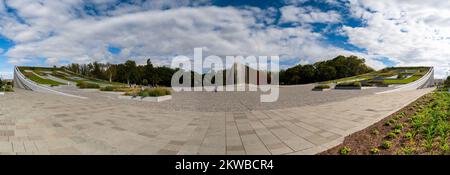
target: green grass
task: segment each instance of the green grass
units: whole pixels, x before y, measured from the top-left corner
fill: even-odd
[[[450,125],[450,108],[448,104],[450,104],[450,93],[444,92],[435,92],[433,95],[433,101],[429,103],[426,107],[414,116],[413,115],[411,123],[412,127],[412,133],[417,133],[414,138],[420,138],[419,143],[424,148],[429,151],[434,150],[440,150],[442,154],[449,154],[448,145],[449,147]]]
[[[24,76],[25,76],[29,79],[39,84],[43,84],[53,86],[65,85],[63,83],[57,82],[49,79],[45,79],[38,76],[31,72],[23,72]]]
[[[394,79],[384,80],[384,83],[389,84],[405,84],[413,82],[421,78],[423,76],[421,75],[414,75],[410,77],[405,79]]]
[[[319,83],[320,84],[328,84],[333,83],[337,84],[347,82],[362,81],[367,80],[372,82],[374,78],[379,77],[391,77],[397,75],[402,75],[413,74],[409,72],[408,73],[402,72],[399,71],[402,70],[416,70],[416,72],[411,77],[404,79],[389,79],[381,80],[379,81],[387,85],[392,84],[405,84],[413,82],[419,79],[428,72],[429,68],[425,67],[396,67],[394,68],[388,68],[384,70],[377,71],[364,74],[350,77],[327,81]]]
[[[111,82],[104,80],[96,79],[88,77],[82,76],[64,69],[59,68],[41,67],[19,67],[19,69],[25,76],[25,70],[29,70],[34,72],[39,75],[43,76],[45,75],[44,71],[51,72],[53,72],[49,75],[51,75],[64,80],[73,82],[78,84],[84,82],[93,84],[97,84],[101,87],[112,86],[123,86],[126,84],[115,82]],[[84,79],[82,80],[78,80],[70,78],[71,77],[79,77]],[[34,79],[40,82],[45,82],[42,80],[38,80],[38,79],[40,77],[34,78]],[[64,74],[56,71],[60,71],[66,73],[67,75]],[[45,83],[38,83],[41,84],[47,84],[51,82],[47,82]],[[52,83],[48,85],[57,85],[54,83]],[[58,84],[61,85],[61,83]]]

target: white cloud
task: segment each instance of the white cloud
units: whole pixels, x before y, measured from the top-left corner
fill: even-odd
[[[271,23],[273,14],[257,8],[251,8],[239,9],[231,7],[180,7],[168,10],[160,10],[153,4],[152,8],[157,8],[151,10],[128,6],[126,10],[121,11],[116,9],[104,16],[90,16],[79,12],[81,1],[75,0],[63,1],[46,1],[42,3],[34,1],[8,1],[8,5],[16,9],[19,16],[25,21],[24,25],[11,18],[2,19],[0,32],[17,44],[5,53],[10,63],[17,64],[30,61],[38,57],[45,58],[48,65],[56,64],[62,60],[74,62],[104,61],[116,62],[131,58],[135,58],[142,62],[146,58],[153,58],[155,63],[167,65],[172,57],[176,55],[192,55],[194,47],[203,47],[206,52],[205,55],[213,54],[221,56],[230,55],[280,55],[282,59],[307,59],[312,62],[331,58],[339,54],[355,54],[339,48],[323,43],[321,34],[312,32],[311,27],[307,25],[290,28],[280,28],[276,26],[264,26],[261,22]],[[299,14],[300,18],[306,22],[329,22],[339,17],[325,19],[327,13],[308,8],[303,16]],[[107,50],[110,45],[119,46],[123,51],[117,56],[112,54]],[[332,12],[330,16],[338,16]],[[105,3],[99,1],[95,3]]]
[[[350,43],[362,48],[367,49],[369,55],[389,57],[401,65],[410,66],[417,65],[436,66],[436,77],[441,77],[445,76],[444,66],[450,65],[450,3],[446,1],[414,1],[392,0],[366,1],[368,0],[353,0],[350,4],[353,14],[353,16],[362,18],[367,24],[361,27],[343,27],[343,31],[349,38]]]
[[[330,11],[324,12],[317,9],[305,7],[290,6],[286,6],[282,8],[281,9],[282,18],[281,16],[281,22],[285,23],[289,22],[300,23],[337,23],[341,21],[341,16],[335,11]]]
[[[0,72],[0,78],[3,79],[12,79],[13,78],[13,74],[10,72]]]

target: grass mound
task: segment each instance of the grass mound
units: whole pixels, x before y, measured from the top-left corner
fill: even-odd
[[[48,79],[46,79],[42,78],[31,72],[23,72],[24,76],[33,81],[39,84],[44,84],[52,86],[56,86],[63,85],[65,84],[58,82]]]

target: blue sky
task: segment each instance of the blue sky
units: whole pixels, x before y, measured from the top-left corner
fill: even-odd
[[[155,0],[151,1],[131,0],[126,1],[110,0],[85,1],[81,0],[62,1],[0,0],[0,76],[10,77],[14,65],[36,65],[41,66],[64,65],[72,62],[83,63],[94,61],[118,63],[131,58],[142,64],[148,57],[155,63],[161,65],[169,65],[174,55],[192,55],[194,47],[203,47],[207,54],[222,55],[279,55],[282,68],[329,59],[339,55],[357,55],[366,59],[367,64],[377,69],[389,66],[409,66],[420,65],[435,66],[438,71],[437,76],[444,76],[448,68],[450,52],[450,30],[444,21],[450,20],[450,12],[446,2],[415,2],[406,4],[396,0],[382,0],[378,1],[358,0],[351,1],[341,0],[288,0],[272,1],[250,0],[203,0],[195,1],[187,0],[175,1]]]

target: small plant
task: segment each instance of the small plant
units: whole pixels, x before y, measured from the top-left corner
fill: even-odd
[[[386,137],[392,139],[396,138],[396,134],[393,132],[389,132]]]
[[[413,136],[411,132],[407,132],[404,136],[404,138],[411,139]]]
[[[398,129],[395,129],[393,132],[396,134],[400,134],[402,130]]]
[[[373,129],[371,133],[374,135],[379,135],[379,131],[376,129],[374,129],[374,131]]]
[[[393,143],[390,141],[386,141],[388,140],[384,141],[383,142],[381,145],[382,148],[385,149],[390,149],[392,147]]]
[[[402,148],[403,153],[406,155],[413,155],[415,151],[415,149],[410,147],[404,147],[406,148]]]
[[[395,120],[393,119],[388,119],[390,120],[386,121],[384,125],[386,126],[390,126],[395,123]]]
[[[370,151],[371,154],[378,154],[379,153],[379,149],[377,148],[372,148]]]
[[[351,150],[352,149],[346,146],[344,146],[344,147],[340,149],[340,154],[343,155],[348,155],[350,152]]]
[[[398,124],[394,126],[394,129],[401,129],[399,130],[403,129],[403,125],[402,124]]]
[[[114,91],[114,87],[112,86],[108,86],[100,88],[101,91]]]

